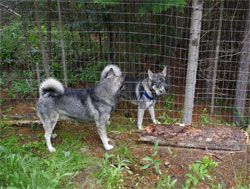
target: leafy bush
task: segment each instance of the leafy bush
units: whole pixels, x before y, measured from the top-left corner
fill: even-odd
[[[14,63],[21,57],[25,47],[24,42],[24,36],[22,32],[22,25],[20,21],[16,20],[9,25],[4,27],[3,28],[0,33],[1,42],[0,45],[0,64],[9,64]]]
[[[81,67],[80,66],[79,73],[74,75],[76,76],[75,77],[79,79],[84,82],[87,81],[98,81],[100,76],[100,71],[102,71],[105,66],[105,63],[101,61],[97,63],[87,64],[88,65],[83,68]]]
[[[144,0],[144,3],[143,1],[139,11],[141,15],[143,15],[149,12],[152,12],[154,14],[160,14],[162,12],[167,10],[172,7],[177,8],[178,12],[179,12],[183,13],[184,11],[181,5],[187,5],[187,2],[184,0],[166,0],[156,1],[155,3],[151,3],[147,1]]]
[[[36,95],[38,94],[37,85],[38,87],[37,81],[33,80],[32,79],[30,84],[30,81],[26,80],[15,80],[17,81],[12,81],[12,86],[11,90],[13,93],[17,93],[21,94],[22,97],[30,96],[31,94],[31,92]]]

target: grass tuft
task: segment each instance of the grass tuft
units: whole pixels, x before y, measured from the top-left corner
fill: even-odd
[[[3,146],[0,146],[0,157],[1,161],[0,168],[0,182],[2,187],[29,188],[49,188],[66,187],[72,185],[72,179],[77,175],[79,170],[87,169],[92,162],[88,156],[79,154],[76,148],[72,149],[66,153],[58,147],[58,151],[55,153],[49,153],[43,157],[35,152],[29,149],[34,146],[25,144],[23,145],[17,144],[18,138],[13,136],[7,140],[1,139],[0,142]],[[37,143],[34,145],[39,146]]]

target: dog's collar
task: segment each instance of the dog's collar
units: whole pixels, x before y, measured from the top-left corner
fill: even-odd
[[[148,81],[140,83],[139,88],[138,86],[139,91],[138,89],[139,93],[139,97],[138,100],[140,101],[144,95],[147,99],[151,100],[154,100],[158,98],[158,96],[152,88],[151,86],[149,89],[150,90],[146,90],[147,88],[145,86]]]
[[[155,99],[151,97],[145,92],[141,91],[140,93],[139,100],[140,101],[144,95],[147,99],[151,100]]]

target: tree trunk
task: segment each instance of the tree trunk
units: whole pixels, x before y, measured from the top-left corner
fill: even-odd
[[[186,83],[185,92],[184,111],[183,114],[183,123],[189,126],[192,122],[192,114],[194,103],[195,86],[196,82],[196,75],[198,62],[199,52],[200,32],[201,27],[202,11],[203,4],[203,0],[192,0],[192,5],[193,9],[191,19],[190,39],[189,46],[188,62],[187,69]]]
[[[65,51],[63,38],[62,27],[61,11],[60,4],[60,0],[57,0],[58,11],[59,15],[59,20],[60,36],[61,47],[62,53],[62,59],[64,72],[64,76],[65,86],[68,87],[67,71],[66,59],[65,55]]]
[[[214,65],[213,71],[212,88],[211,106],[210,113],[213,114],[214,112],[215,95],[216,85],[217,71],[219,55],[220,47],[221,31],[222,26],[223,12],[224,4],[224,0],[222,0],[221,3],[220,10],[220,14],[219,23],[217,39],[216,44],[216,49]]]
[[[36,64],[36,71],[37,77],[38,85],[39,87],[41,83],[40,74],[39,66],[40,65]]]
[[[69,29],[71,33],[72,41],[72,47],[70,47],[74,49],[74,57],[73,55],[75,66],[77,65],[77,60],[81,59],[78,57],[80,57],[78,51],[77,50],[77,46],[76,41],[74,36],[74,32],[72,27],[69,28]]]
[[[0,28],[2,28],[2,22],[3,24],[2,19],[2,9],[0,9]]]
[[[245,114],[246,97],[247,91],[247,87],[249,74],[250,58],[250,12],[250,8],[249,7],[248,17],[246,23],[246,27],[243,41],[242,42],[243,46],[241,52],[241,59],[239,63],[238,77],[237,78],[236,89],[234,105],[233,118],[233,123],[240,124],[243,122]]]
[[[40,21],[40,19],[38,13],[38,7],[37,0],[35,0],[33,1],[34,5],[34,9],[36,20],[36,22],[38,29],[39,38],[40,42],[40,46],[42,54],[44,67],[45,73],[47,78],[49,78],[49,72],[48,59],[44,44],[42,32]]]

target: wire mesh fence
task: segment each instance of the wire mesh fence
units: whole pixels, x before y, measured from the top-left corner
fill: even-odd
[[[190,40],[191,26],[193,15],[192,1],[188,0],[94,0],[78,1],[56,0],[0,0],[0,7],[0,50],[0,96],[1,117],[3,118],[35,112],[39,83],[48,76],[56,78],[72,88],[91,87],[100,79],[100,73],[107,64],[114,64],[120,67],[123,72],[134,77],[148,77],[148,68],[154,73],[160,73],[166,65],[167,69],[167,77],[170,87],[170,92],[161,96],[156,105],[156,118],[162,123],[182,122],[183,114],[188,62],[191,44],[199,46],[199,55],[197,71],[195,75],[195,84],[194,105],[192,113],[192,124],[197,125],[210,125],[231,124],[235,122],[245,125],[249,123],[250,116],[249,69],[250,62],[249,51],[250,38],[248,33],[250,8],[248,0],[222,0],[196,1],[202,4],[201,28],[199,32],[200,42]],[[137,121],[137,106],[130,103],[126,100],[121,100],[112,115],[112,120],[118,124],[130,124]],[[150,123],[150,115],[145,113],[144,125]]]

